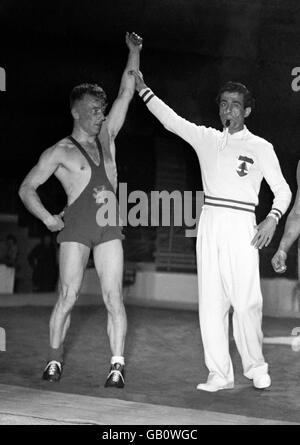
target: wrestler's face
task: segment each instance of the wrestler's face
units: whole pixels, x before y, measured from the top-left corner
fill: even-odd
[[[246,117],[248,117],[251,112],[251,108],[249,107],[244,108],[244,98],[243,94],[236,92],[226,92],[226,91],[221,94],[219,105],[219,116],[224,127],[226,120],[230,120],[229,131],[232,134],[242,130],[244,126],[244,121]]]
[[[77,102],[72,113],[74,118],[79,126],[88,134],[92,136],[97,135],[100,131],[103,121],[105,120],[103,102],[97,98],[93,96],[89,95],[85,95],[81,100]]]

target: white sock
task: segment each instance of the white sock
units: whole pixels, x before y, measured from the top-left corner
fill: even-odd
[[[112,356],[111,360],[111,364],[114,365],[115,363],[119,363],[124,366],[125,365],[125,361],[123,356]]]

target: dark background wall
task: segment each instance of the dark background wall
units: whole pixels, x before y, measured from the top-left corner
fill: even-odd
[[[144,38],[141,68],[146,81],[156,93],[180,114],[198,123],[219,127],[217,108],[214,101],[219,86],[227,80],[237,80],[246,84],[254,93],[258,105],[246,124],[252,131],[274,143],[285,176],[295,193],[296,187],[295,174],[299,156],[300,132],[299,120],[300,94],[292,90],[292,69],[300,65],[300,3],[296,0],[124,0],[47,1],[1,0],[0,5],[0,66],[5,67],[7,78],[7,91],[0,94],[0,135],[1,185],[13,178],[19,183],[43,150],[71,132],[72,123],[68,107],[68,96],[72,87],[82,81],[96,81],[106,90],[111,104],[117,93],[121,74],[127,57],[124,35],[127,30],[136,32]],[[126,122],[117,142],[118,152],[119,179],[141,189],[150,190],[155,181],[156,154],[154,149],[156,137],[167,138],[172,144],[172,137],[147,112],[136,96],[131,106]],[[198,162],[191,148],[186,147],[184,158],[189,172],[188,187],[201,190],[201,180]],[[52,180],[41,192],[51,205],[60,207],[65,199]],[[272,196],[267,187],[263,184],[258,217],[262,218],[271,206]]]

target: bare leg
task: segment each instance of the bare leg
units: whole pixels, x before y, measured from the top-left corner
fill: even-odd
[[[123,302],[122,293],[123,267],[123,250],[121,241],[117,239],[99,245],[94,248],[94,259],[95,265],[101,284],[103,299],[107,309],[108,314],[107,331],[109,338],[111,351],[113,356],[123,356],[125,339],[127,328],[127,321],[125,309]]]
[[[50,344],[52,348],[59,348],[63,343],[70,324],[70,316],[72,308],[77,300],[84,273],[89,256],[90,249],[86,246],[82,244],[73,242],[63,242],[60,247],[59,266],[60,270],[59,293],[58,300],[53,310],[50,320]]]

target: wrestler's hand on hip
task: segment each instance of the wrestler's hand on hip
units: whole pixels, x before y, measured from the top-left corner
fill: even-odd
[[[135,85],[136,89],[138,92],[142,90],[143,89],[147,88],[147,86],[144,81],[142,73],[140,71],[136,72],[135,70],[131,70],[127,72],[129,73],[127,74],[133,75],[135,78]]]
[[[276,221],[275,219],[271,217],[267,217],[266,219],[261,222],[257,227],[256,225],[257,232],[253,239],[251,243],[254,247],[260,249],[269,245],[272,239],[276,229]]]
[[[280,249],[278,249],[271,261],[273,268],[276,273],[283,273],[285,272],[287,268],[286,264],[287,254],[286,252]]]
[[[58,214],[60,215],[53,215],[49,216],[46,220],[43,221],[47,228],[52,232],[54,232],[62,230],[64,227],[64,223],[62,219],[63,213]]]
[[[143,40],[140,36],[133,32],[131,33],[127,32],[126,35],[126,43],[130,51],[141,51],[142,47]]]

